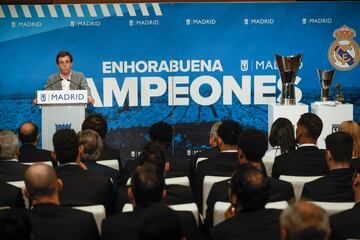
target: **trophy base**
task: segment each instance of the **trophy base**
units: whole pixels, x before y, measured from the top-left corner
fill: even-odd
[[[283,105],[296,105],[296,100],[294,99],[281,99],[281,100],[280,104]]]
[[[324,102],[330,101],[329,100],[329,98],[327,97],[321,97],[321,101]]]

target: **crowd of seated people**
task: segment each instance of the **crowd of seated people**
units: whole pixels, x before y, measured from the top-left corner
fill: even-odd
[[[153,124],[149,129],[150,139],[136,159],[121,162],[120,151],[106,144],[107,122],[104,116],[97,114],[88,115],[78,133],[71,129],[58,129],[53,136],[53,151],[39,149],[39,128],[31,121],[24,122],[15,132],[8,130],[0,130],[0,239],[90,239],[253,239],[360,239],[360,227],[355,219],[360,217],[360,169],[360,129],[358,123],[351,121],[342,122],[338,130],[325,138],[326,149],[319,149],[316,144],[323,127],[322,120],[312,112],[301,115],[295,127],[288,119],[280,118],[273,123],[269,136],[259,129],[242,126],[237,122],[229,119],[214,123],[209,133],[209,149],[198,153],[190,158],[172,155],[173,127],[164,121]],[[318,177],[303,184],[298,200],[295,193],[297,188],[293,182],[282,180],[284,175],[295,177]],[[338,204],[350,204],[348,209],[338,210],[335,214],[321,207],[323,202]],[[95,215],[79,209],[94,205],[103,207],[103,217],[99,220]],[[100,163],[104,160],[115,160],[119,167],[113,168]],[[276,208],[274,203],[286,204]],[[225,203],[223,211],[217,207]],[[212,182],[207,182],[208,177],[214,177]],[[265,164],[265,159],[272,159]]]

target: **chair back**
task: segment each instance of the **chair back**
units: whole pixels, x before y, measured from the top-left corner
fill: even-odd
[[[106,217],[105,207],[102,205],[91,205],[89,206],[75,206],[72,208],[76,209],[92,213],[94,217],[96,223],[100,234],[101,232],[101,224],[102,222]]]
[[[206,214],[207,205],[206,202],[211,189],[214,183],[229,179],[231,177],[217,176],[205,176],[203,181],[203,185],[202,202],[202,213],[204,217]]]
[[[25,188],[25,182],[23,181],[11,181],[7,182],[7,183],[21,189],[22,190],[22,194],[24,199],[25,207],[26,208],[28,209],[30,204],[29,199],[25,196],[24,192]]]
[[[278,178],[281,180],[283,180],[291,183],[293,186],[295,197],[296,200],[299,200],[301,196],[302,191],[305,183],[310,182],[322,177],[323,176],[296,176],[282,175]]]
[[[117,159],[113,159],[111,160],[100,160],[96,161],[96,163],[107,166],[116,170],[119,171],[119,161]]]
[[[355,202],[324,202],[312,201],[315,205],[319,206],[325,210],[327,211],[328,215],[332,215],[352,208],[355,204]]]

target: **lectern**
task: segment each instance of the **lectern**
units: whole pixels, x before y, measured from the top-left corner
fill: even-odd
[[[65,128],[69,128],[73,129],[77,132],[81,130],[81,125],[85,118],[85,109],[87,105],[87,90],[70,90],[66,91],[62,90],[43,90],[41,91],[37,91],[37,103],[41,106],[42,112],[41,122],[42,130],[42,148],[52,151],[53,150],[52,137],[56,130]]]

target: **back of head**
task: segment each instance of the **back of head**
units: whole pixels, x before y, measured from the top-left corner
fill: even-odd
[[[160,173],[164,173],[165,169],[165,163],[166,163],[164,147],[156,143],[149,142],[144,148],[140,156],[139,155],[139,160],[141,164],[142,165],[146,163],[150,164],[154,164],[160,172]]]
[[[29,240],[33,238],[31,238],[32,230],[31,223],[29,217],[26,212],[19,209],[2,209],[4,210],[0,210],[0,239],[3,240]]]
[[[37,163],[30,166],[26,171],[24,177],[25,185],[28,192],[32,200],[41,200],[42,197],[46,197],[51,196],[57,193],[57,176],[55,170],[51,167],[45,164],[41,163]]]
[[[77,135],[75,131],[71,129],[61,129],[57,131],[56,131],[54,135],[53,136],[53,142],[54,150],[56,154],[56,160],[61,164],[72,162],[76,161],[79,150],[79,145]]]
[[[343,132],[338,131],[331,134],[326,137],[325,141],[326,145],[326,149],[331,152],[334,161],[339,162],[348,162],[352,159],[353,147],[353,141],[352,137],[348,134]]]
[[[286,209],[281,213],[280,220],[282,239],[295,240],[323,240],[328,239],[330,234],[330,230],[329,219],[325,211],[321,208],[310,202],[297,202]]]
[[[272,124],[269,137],[269,141],[270,145],[274,147],[276,146],[280,147],[282,155],[284,153],[290,152],[295,150],[295,139],[294,128],[291,122],[291,121],[286,118],[279,118]]]
[[[165,186],[164,174],[159,172],[157,168],[152,164],[145,164],[140,166],[139,166],[133,174],[131,180],[131,187],[134,198],[136,205],[141,206],[150,206],[151,204],[160,202],[162,199]]]
[[[322,120],[315,114],[311,113],[305,113],[303,114],[302,114],[298,122],[298,126],[299,125],[306,129],[306,130],[308,137],[313,138],[311,139],[317,140],[318,138],[321,134],[323,126]]]
[[[87,116],[82,124],[82,130],[91,129],[95,131],[99,134],[102,139],[105,139],[107,133],[108,127],[106,118],[101,115],[102,114],[95,113]]]
[[[249,164],[241,164],[234,173],[231,179],[231,184],[230,186],[231,190],[231,194],[236,196],[238,203],[244,211],[251,211],[263,209],[268,200],[270,192],[270,182],[268,177],[260,170],[253,166]]]
[[[268,146],[267,136],[265,133],[253,128],[249,128],[247,129],[246,129],[240,134],[237,143],[238,148],[239,146],[239,151],[242,151],[245,155],[247,160],[251,162],[261,162],[262,158],[265,154],[267,150]]]
[[[157,122],[150,127],[149,132],[149,136],[151,141],[153,141],[161,143],[165,145],[170,145],[172,141],[173,133],[173,131],[172,126],[167,123],[163,122]]]
[[[345,121],[340,124],[339,131],[347,133],[351,135],[353,139],[353,157],[360,157],[360,127],[358,123],[354,121]]]
[[[170,239],[175,240],[182,240],[182,225],[180,220],[176,212],[165,205],[161,204],[155,204],[147,210],[145,214],[141,218],[137,226],[137,235],[139,240],[166,240]]]
[[[102,139],[96,131],[89,129],[82,131],[78,133],[79,145],[83,146],[83,151],[82,159],[94,161],[98,160],[101,154],[103,147],[103,143]]]
[[[13,131],[7,130],[3,130],[1,131],[0,132],[0,146],[1,150],[0,155],[0,159],[4,160],[5,159],[11,159],[16,157],[19,147],[19,141],[16,135]]]
[[[217,146],[218,130],[218,129],[222,122],[215,122],[211,128],[210,133],[209,144],[214,147]]]
[[[34,143],[37,141],[39,132],[38,133],[38,128],[33,122],[29,121],[24,123],[19,127],[18,131],[20,140],[23,144],[28,143]]]
[[[222,122],[218,129],[218,135],[222,140],[225,144],[230,145],[236,145],[239,136],[242,131],[242,128],[240,124],[235,121],[231,120],[226,120]]]

